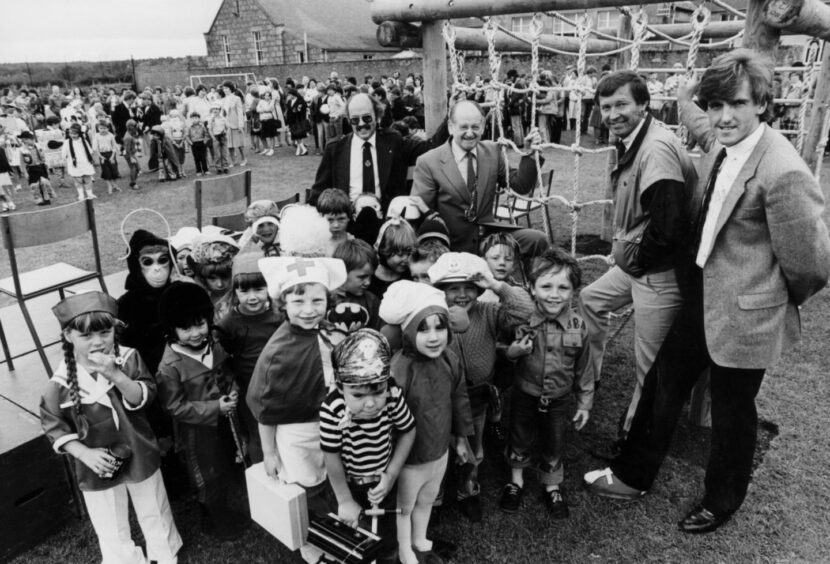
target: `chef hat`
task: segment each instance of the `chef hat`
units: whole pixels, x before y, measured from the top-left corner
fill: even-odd
[[[267,284],[269,295],[273,298],[278,298],[288,289],[299,284],[310,283],[316,283],[323,284],[330,292],[342,285],[347,280],[347,272],[343,260],[328,258],[289,257],[268,257],[257,260],[259,267],[262,272]]]
[[[192,251],[194,240],[202,234],[196,227],[181,227],[170,239],[171,245],[179,252],[186,249]]]
[[[400,280],[391,284],[385,293],[379,307],[379,316],[387,323],[393,325],[400,325],[405,333],[411,327],[417,327],[423,319],[432,314],[442,313],[448,317],[448,309],[444,293],[440,290],[429,285],[405,280]]]
[[[291,205],[283,208],[280,226],[280,246],[282,255],[298,257],[324,257],[328,253],[331,236],[328,221],[320,215],[316,208],[306,205]]]
[[[473,280],[479,275],[489,271],[489,267],[484,259],[474,254],[463,252],[450,252],[441,255],[428,271],[431,283],[436,286],[458,282],[468,282]]]
[[[118,308],[116,300],[107,294],[97,291],[88,291],[75,294],[64,299],[51,309],[58,320],[62,329],[66,327],[72,320],[81,315],[94,312],[103,312],[108,313],[115,317],[117,316]]]
[[[391,200],[387,209],[386,218],[395,218],[399,217],[407,220],[411,222],[420,218],[422,214],[419,208],[414,204],[409,196],[397,196]]]
[[[335,346],[331,354],[332,364],[337,382],[341,384],[362,385],[369,385],[384,382],[389,378],[390,370],[391,348],[385,337],[376,330],[365,328],[351,334]]]

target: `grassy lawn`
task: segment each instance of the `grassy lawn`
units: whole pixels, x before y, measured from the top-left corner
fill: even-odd
[[[762,432],[753,480],[745,505],[729,524],[711,535],[691,536],[676,532],[675,523],[702,494],[703,465],[708,452],[708,432],[681,421],[673,448],[650,494],[638,502],[614,502],[590,496],[580,488],[581,474],[602,464],[588,454],[591,448],[615,436],[618,415],[630,398],[634,373],[632,324],[627,324],[609,347],[602,387],[597,396],[591,420],[581,433],[570,432],[567,453],[565,492],[572,514],[566,521],[551,521],[541,501],[541,486],[529,479],[522,511],[510,517],[497,509],[499,491],[508,471],[496,447],[490,448],[482,472],[484,523],[471,525],[451,507],[445,510],[435,534],[458,542],[462,549],[455,561],[467,563],[582,562],[825,562],[830,552],[830,435],[826,431],[830,418],[825,399],[830,391],[825,371],[830,362],[825,346],[830,340],[830,292],[822,292],[801,310],[805,340],[768,372],[758,400]],[[107,196],[99,185],[96,211],[106,273],[125,269],[125,248],[120,235],[121,220],[133,208],[146,207],[162,212],[174,230],[195,223],[192,180],[161,184],[142,175],[143,190]],[[295,557],[256,525],[235,543],[217,543],[199,534],[194,498],[185,494],[172,502],[177,524],[185,541],[180,562],[292,562]],[[273,157],[250,157],[255,198],[281,199],[309,188],[320,157],[296,157],[285,147]],[[16,559],[14,563],[94,562],[100,557],[90,523],[76,520],[59,533]],[[605,156],[587,156],[581,164],[581,201],[603,197]],[[61,246],[56,252],[28,257],[25,266],[48,264],[59,259],[80,264],[92,264],[86,248],[75,241]],[[549,153],[547,166],[557,169],[554,192],[570,197],[574,162],[570,155]],[[571,221],[560,205],[551,206],[556,241],[568,241]],[[597,235],[602,212],[589,208],[580,215],[580,235]],[[133,216],[126,227],[128,234],[140,226],[165,235],[163,223],[152,215]],[[588,283],[602,271],[599,265],[586,266]],[[59,190],[60,203],[72,201],[74,190]],[[0,275],[8,275],[8,264],[0,264]],[[829,196],[828,181],[823,182],[825,197]],[[35,209],[30,202],[19,209]]]

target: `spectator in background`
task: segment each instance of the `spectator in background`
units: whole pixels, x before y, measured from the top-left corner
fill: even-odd
[[[111,116],[112,121],[115,131],[115,137],[116,141],[119,145],[123,145],[123,138],[126,132],[126,125],[129,120],[134,118],[132,107],[136,99],[136,95],[133,91],[129,90],[122,95],[119,101],[113,109]]]
[[[226,126],[227,144],[230,155],[230,161],[229,168],[235,165],[242,166],[248,165],[244,153],[244,143],[245,113],[243,105],[242,95],[238,91],[233,83],[229,81],[225,81],[222,85],[224,96],[222,103],[222,107],[226,121]],[[237,151],[239,155],[238,162],[236,155]]]

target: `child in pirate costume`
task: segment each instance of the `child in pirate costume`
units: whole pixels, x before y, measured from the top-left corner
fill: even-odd
[[[360,329],[335,346],[331,355],[337,388],[327,396],[320,410],[320,435],[321,447],[324,452],[328,477],[338,501],[338,517],[351,526],[357,526],[361,512],[373,505],[389,510],[396,508],[395,483],[415,439],[415,422],[406,404],[402,391],[390,378],[391,350],[387,341],[380,333],[371,329]],[[379,562],[397,562],[395,517],[392,513],[380,518],[379,533],[386,549],[381,551]]]
[[[90,519],[97,535],[103,563],[145,564],[149,559],[162,563],[175,563],[182,541],[175,526],[159,468],[160,460],[156,439],[144,414],[144,408],[156,395],[156,383],[136,350],[118,346],[114,338],[115,328],[121,324],[116,318],[116,300],[101,292],[85,292],[63,299],[53,310],[61,326],[64,358],[50,381],[41,401],[40,413],[43,430],[57,452],[75,457],[75,472]],[[125,532],[130,530],[128,506],[131,501],[148,547],[146,557]]]
[[[241,535],[248,522],[247,517],[229,507],[227,496],[236,451],[230,422],[238,400],[238,393],[230,371],[228,355],[221,346],[213,340],[211,333],[213,326],[213,306],[205,290],[193,283],[177,281],[170,284],[161,295],[159,306],[162,323],[168,342],[158,369],[157,378],[162,405],[173,418],[177,451],[182,453],[192,485],[196,488],[202,519],[202,531],[221,540],[233,540]]]

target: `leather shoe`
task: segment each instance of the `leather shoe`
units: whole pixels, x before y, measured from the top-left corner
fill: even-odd
[[[626,500],[635,500],[644,496],[646,491],[636,489],[626,484],[617,478],[609,467],[604,469],[592,471],[585,474],[583,481],[585,488],[590,492],[597,495],[613,499]]]
[[[620,456],[622,449],[622,440],[616,440],[607,442],[600,445],[591,450],[591,454],[596,458],[610,462]]]
[[[481,522],[482,518],[482,511],[480,498],[479,494],[462,499],[457,502],[459,509],[471,522],[476,523]]]
[[[725,514],[717,515],[708,510],[700,504],[691,511],[678,523],[678,527],[681,531],[692,534],[701,534],[711,532],[717,529],[730,518],[731,514]]]

